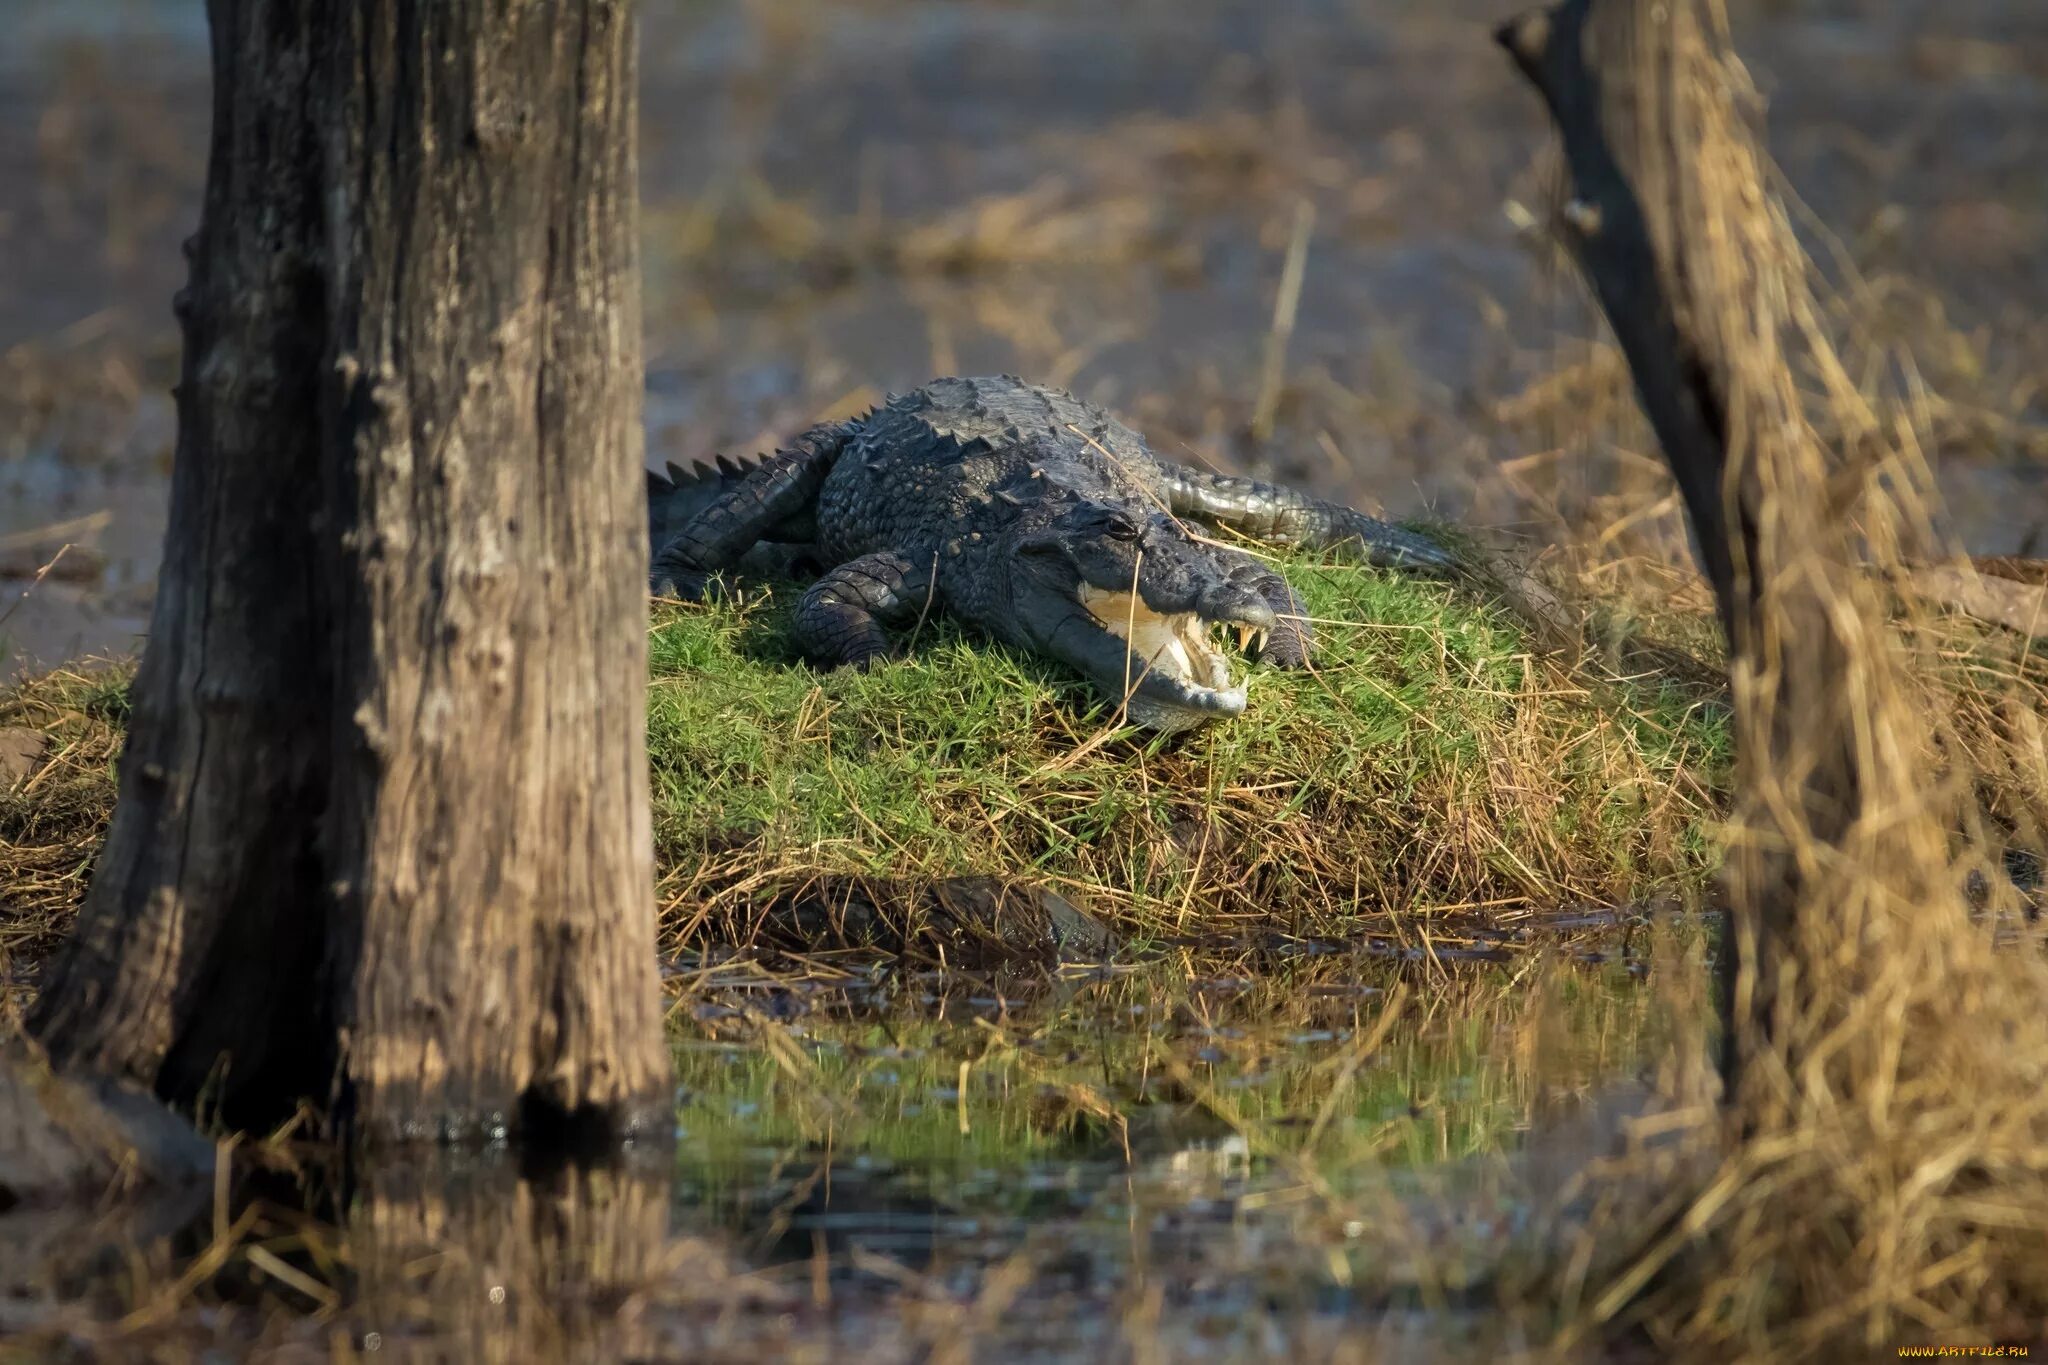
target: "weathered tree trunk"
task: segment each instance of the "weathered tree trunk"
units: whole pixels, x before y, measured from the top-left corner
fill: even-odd
[[[1829,505],[1825,468],[1799,422],[1777,331],[1793,329],[1765,268],[1729,280],[1714,252],[1758,249],[1757,242],[1701,242],[1717,230],[1708,193],[1741,194],[1732,166],[1716,163],[1727,184],[1672,172],[1683,158],[1711,153],[1682,145],[1687,117],[1670,9],[1647,5],[1615,8],[1601,70],[1586,55],[1593,0],[1568,0],[1509,22],[1496,36],[1544,99],[1560,132],[1572,186],[1562,228],[1628,360],[1638,396],[1680,489],[1728,639],[1738,747],[1739,835],[1729,852],[1730,922],[1719,956],[1723,1091],[1750,1116],[1783,1107],[1778,1093],[1740,1095],[1755,1060],[1770,1055],[1775,1076],[1802,1051],[1783,1026],[1788,1016],[1824,1012],[1827,989],[1798,927],[1836,892],[1811,850],[1846,850],[1873,806],[1869,787],[1896,788],[1896,773],[1872,766],[1866,713],[1884,665],[1862,623],[1871,616],[1841,517]],[[1638,153],[1631,183],[1606,122],[1602,78],[1637,79]],[[1752,329],[1746,346],[1716,326],[1717,308]],[[1648,53],[1654,76],[1639,76],[1628,64]],[[1900,887],[1919,869],[1902,866],[1893,871]],[[1769,223],[1760,203],[1746,209],[1758,224]]]
[[[1700,539],[1730,633],[1737,793],[1725,874],[1736,959],[1726,1005],[1725,1157],[1700,1189],[1680,1185],[1647,1230],[1610,1225],[1597,1240],[1622,1248],[1606,1285],[1591,1294],[1583,1259],[1564,1272],[1567,1302],[1591,1305],[1566,1336],[1629,1320],[1678,1359],[1834,1359],[1914,1341],[2030,1339],[2048,1319],[2040,1230],[2048,1225],[2042,1170],[2048,1127],[2041,1072],[2048,1053],[2048,978],[2037,953],[2001,949],[1996,918],[1974,919],[1963,891],[1965,869],[1995,867],[2002,850],[1985,838],[1984,788],[2035,772],[2033,755],[2001,738],[1975,745],[1957,719],[1981,704],[1974,679],[1959,702],[1917,676],[1941,646],[1879,586],[1900,577],[1923,526],[1916,396],[1867,390],[1835,347],[1823,287],[1776,195],[1754,116],[1757,105],[1719,0],[1599,0],[1568,0],[1508,24],[1498,36],[1551,107],[1572,173],[1564,233],[1614,326]]]
[[[1748,1113],[1778,1120],[1786,1101],[1781,1081],[1826,1042],[1837,999],[1855,994],[1854,971],[1887,961],[1883,922],[1866,891],[1876,884],[1910,905],[1953,902],[1943,827],[1928,819],[1927,721],[1903,701],[1883,613],[1855,539],[1875,536],[1829,484],[1840,459],[1809,426],[1791,352],[1815,346],[1802,257],[1771,205],[1715,52],[1710,26],[1674,5],[1615,3],[1605,13],[1614,22],[1592,34],[1592,0],[1567,0],[1508,23],[1496,36],[1547,103],[1561,135],[1572,187],[1562,228],[1613,329],[1686,505],[1728,635],[1738,754],[1736,836],[1727,861],[1732,927],[1722,950],[1725,1091]],[[1617,103],[1633,115],[1615,130],[1603,82],[1634,82]],[[1634,164],[1625,173],[1616,141],[1635,133]],[[1873,500],[1859,514],[1875,523],[1892,516]],[[1743,1088],[1752,1072],[1779,1078],[1775,1086]],[[1588,57],[1589,35],[1605,42],[1598,63]]]
[[[218,1103],[233,1122],[260,1123],[305,1098],[332,1102],[371,1135],[457,1134],[550,1115],[630,1125],[660,1110],[668,1087],[655,966],[644,739],[644,543],[633,13],[627,0],[296,0],[211,0],[216,105],[206,198],[181,311],[186,337],[172,515],[114,824],[74,941],[49,973],[31,1023],[58,1063],[126,1072],[180,1103]]]
[[[1799,796],[1812,835],[1832,845],[1857,814],[1856,769],[1838,735],[1791,734],[1790,719],[1826,713],[1809,690],[1841,675],[1840,639],[1819,617],[1817,599],[1802,593],[1772,603],[1784,619],[1764,620],[1762,579],[1779,568],[1762,538],[1766,490],[1755,451],[1731,461],[1728,400],[1702,338],[1681,325],[1643,200],[1624,171],[1604,123],[1602,83],[1584,51],[1592,0],[1567,0],[1549,9],[1529,12],[1498,29],[1496,37],[1544,99],[1561,134],[1572,196],[1563,214],[1563,231],[1628,361],[1639,401],[1681,492],[1701,566],[1713,589],[1737,681],[1756,672],[1783,632],[1800,637],[1825,660],[1808,668],[1769,667],[1771,696],[1738,687],[1737,728],[1748,796],[1756,773],[1789,770],[1796,750],[1824,749],[1823,761],[1800,760]],[[1724,1028],[1721,1068],[1726,1093],[1733,1096],[1746,1054],[1771,1045],[1776,966],[1759,948],[1759,938],[1778,934],[1801,901],[1800,865],[1778,848],[1761,855],[1747,846],[1732,855],[1745,868],[1735,888],[1736,907],[1720,953],[1718,979]],[[1802,486],[1777,489],[1772,496],[1819,504],[1819,489]],[[1683,252],[1673,241],[1664,254]]]

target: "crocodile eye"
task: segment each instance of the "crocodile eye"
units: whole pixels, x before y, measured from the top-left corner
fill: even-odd
[[[1113,513],[1105,520],[1104,533],[1111,539],[1122,541],[1135,541],[1140,537],[1141,529],[1137,523],[1129,517],[1121,513]]]

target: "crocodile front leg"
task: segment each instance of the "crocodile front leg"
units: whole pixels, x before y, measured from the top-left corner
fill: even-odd
[[[709,575],[732,565],[771,530],[802,517],[814,501],[825,478],[852,431],[852,424],[838,423],[815,427],[766,459],[684,525],[651,562],[650,589],[655,596],[672,595],[689,601],[702,598]]]
[[[893,653],[884,622],[900,623],[915,619],[929,607],[935,585],[932,564],[919,565],[892,551],[862,556],[834,568],[806,591],[797,609],[794,625],[796,640],[806,652],[823,662],[865,669]]]
[[[1459,566],[1451,551],[1425,536],[1387,524],[1341,504],[1324,501],[1286,487],[1239,476],[1220,475],[1162,462],[1169,508],[1177,515],[1198,517],[1270,543],[1327,547],[1360,541],[1371,564],[1434,573],[1449,573]]]

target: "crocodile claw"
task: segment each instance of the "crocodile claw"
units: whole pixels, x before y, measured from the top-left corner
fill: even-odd
[[[655,597],[690,602],[706,601],[710,583],[708,576],[694,571],[677,569],[668,571],[658,568],[650,576],[650,594]]]
[[[1282,617],[1279,625],[1258,640],[1255,657],[1262,663],[1285,669],[1301,669],[1309,666],[1311,651],[1310,639],[1304,625],[1297,619]]]
[[[848,660],[841,666],[850,668],[857,672],[866,673],[893,662],[902,657],[901,651],[893,648],[866,653]]]
[[[746,602],[748,594],[741,583],[729,580],[722,574],[680,568],[664,570],[658,568],[650,576],[650,595],[656,598],[699,604],[724,603],[736,604]]]

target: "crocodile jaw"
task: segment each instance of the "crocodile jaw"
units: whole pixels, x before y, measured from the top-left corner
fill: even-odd
[[[1241,644],[1263,643],[1265,629],[1248,623],[1206,620],[1195,613],[1157,614],[1130,592],[1107,589],[1084,583],[1077,588],[1077,598],[1101,627],[1124,644],[1127,657],[1123,702],[1129,719],[1142,726],[1168,732],[1185,729],[1210,719],[1240,715],[1246,706],[1246,685],[1242,679],[1233,682],[1230,658],[1213,644],[1209,635],[1215,627],[1234,629]]]

